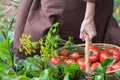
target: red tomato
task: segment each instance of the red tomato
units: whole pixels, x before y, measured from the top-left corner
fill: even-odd
[[[107,50],[100,50],[100,62],[102,63],[105,59],[110,58],[111,58],[110,55],[109,55]]]
[[[95,69],[96,69],[99,64],[100,66],[100,62],[96,62],[92,64],[90,68],[92,70],[90,71],[95,71]]]
[[[95,62],[99,60],[99,51],[95,46],[91,45],[89,47],[89,55],[90,55],[89,59],[91,62]]]
[[[100,53],[100,62],[103,62],[105,59],[110,58],[114,58],[116,63],[117,62],[120,60],[120,53],[118,49],[114,48],[110,48],[107,50],[101,50]]]
[[[64,60],[64,58],[62,56],[60,59],[60,62],[63,62]]]
[[[120,69],[120,62],[115,63],[112,67],[112,70],[115,70]]]
[[[112,70],[112,67],[108,67],[106,70],[106,72],[108,72]]]
[[[55,65],[58,65],[61,61],[55,56],[54,56],[50,58],[50,62]]]
[[[60,56],[67,57],[69,56],[70,52],[66,50],[64,50],[60,52]]]
[[[112,47],[114,48],[109,48],[108,51],[109,55],[113,57],[111,58],[114,58],[116,63],[117,62],[120,60],[120,51],[116,48]]]
[[[77,58],[77,63],[79,66],[81,70],[85,70],[85,60],[81,58],[79,58],[78,60]]]
[[[80,59],[80,52],[75,51],[75,53],[74,51],[71,55],[70,53],[70,58],[77,60],[79,57]]]
[[[73,59],[64,59],[64,62],[68,65],[72,64],[76,64],[76,61]]]

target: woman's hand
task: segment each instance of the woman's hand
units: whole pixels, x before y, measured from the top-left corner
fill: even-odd
[[[80,37],[84,42],[85,38],[85,37],[86,32],[89,36],[91,40],[97,35],[95,27],[94,19],[95,9],[95,3],[91,2],[88,1],[86,5],[86,10],[84,19],[81,25],[80,33]]]
[[[97,35],[95,27],[94,19],[89,19],[91,20],[88,19],[84,19],[81,26],[80,33],[80,40],[81,38],[84,42],[86,33],[89,35],[91,41],[96,35]]]

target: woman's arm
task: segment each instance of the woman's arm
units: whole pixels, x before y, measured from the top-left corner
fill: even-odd
[[[85,37],[86,32],[89,36],[91,40],[92,39],[97,35],[95,27],[94,19],[95,9],[95,4],[96,3],[92,2],[87,1],[86,6],[86,10],[84,19],[81,25],[80,33],[80,37],[84,42],[85,38]]]
[[[94,18],[95,8],[95,3],[91,2],[87,2],[86,5],[86,10],[84,19],[85,19],[89,20]]]

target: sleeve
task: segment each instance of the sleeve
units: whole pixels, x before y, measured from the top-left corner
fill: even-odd
[[[97,3],[101,3],[102,0],[84,0],[82,1],[87,1]]]
[[[17,19],[15,24],[14,37],[13,51],[17,56],[18,52],[18,49],[20,45],[19,40],[19,39],[21,36],[24,30],[27,18],[28,14],[29,14],[30,8],[32,4],[33,0],[28,0],[30,1],[26,0],[21,0],[19,4],[18,10]]]

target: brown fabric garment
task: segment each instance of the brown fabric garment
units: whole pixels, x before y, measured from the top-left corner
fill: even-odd
[[[99,3],[103,0],[84,0],[82,1],[87,1],[97,3]]]
[[[105,43],[115,44],[119,46],[120,46],[120,28],[119,28],[117,23],[113,17],[111,16],[110,20],[109,21],[108,26],[109,26],[106,32],[104,40]]]
[[[19,38],[21,37],[22,33],[29,34],[32,36],[32,40],[34,41],[38,41],[41,37],[45,35],[45,34],[53,23],[57,21],[60,22],[59,31],[60,36],[64,39],[67,39],[69,35],[74,37],[74,43],[84,43],[79,39],[80,27],[84,17],[86,6],[86,2],[81,0],[23,0],[20,2],[19,9],[16,24],[15,28],[14,45],[14,51],[18,56],[18,48],[20,47]],[[93,39],[93,42],[101,43],[104,42],[113,44],[118,45],[120,44],[120,36],[115,34],[120,34],[120,29],[118,25],[114,25],[113,27],[113,23],[115,23],[115,20],[110,18],[113,16],[113,0],[85,0],[88,1],[94,1],[96,5],[95,12],[95,24],[97,32],[97,36]],[[113,32],[112,29],[114,26],[115,30]],[[116,31],[117,28],[117,33]],[[107,29],[107,33],[106,31]]]

